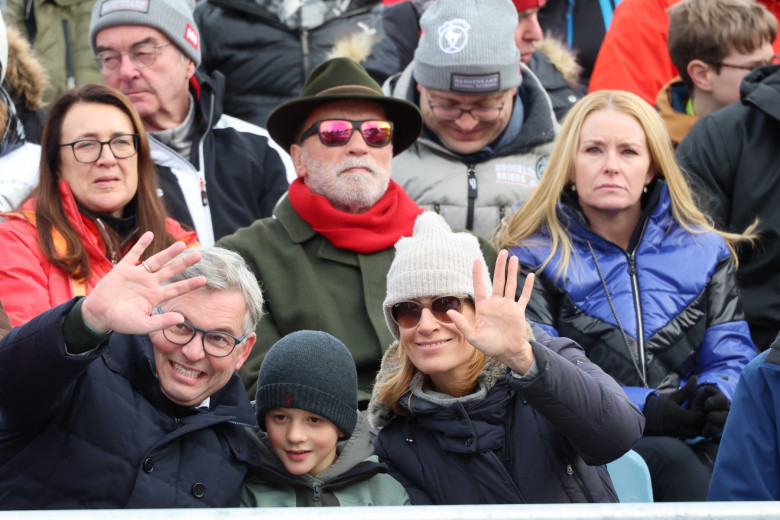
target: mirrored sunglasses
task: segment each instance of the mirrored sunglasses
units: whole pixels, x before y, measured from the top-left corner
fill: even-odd
[[[448,296],[441,296],[434,299],[429,303],[423,304],[416,301],[402,301],[394,303],[390,307],[392,320],[400,327],[405,328],[410,328],[416,326],[419,322],[421,318],[423,309],[428,308],[437,320],[444,323],[451,323],[452,321],[447,315],[447,310],[453,310],[462,314],[463,307],[463,303],[468,297]]]
[[[318,120],[301,135],[300,143],[316,133],[324,146],[343,146],[349,141],[354,131],[358,129],[367,145],[374,147],[384,147],[391,143],[393,131],[393,123],[385,120],[365,120],[359,121],[340,119]]]

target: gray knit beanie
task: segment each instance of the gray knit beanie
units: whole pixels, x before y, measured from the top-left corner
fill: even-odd
[[[8,61],[8,43],[6,29],[4,21],[2,16],[2,12],[0,12],[0,84],[3,81],[6,74],[7,65]]]
[[[510,0],[436,0],[424,13],[420,21],[422,32],[414,57],[414,78],[419,85],[428,88],[466,94],[485,94],[514,88],[521,84],[520,65],[520,55],[514,40],[514,33],[518,23],[518,13]]]
[[[445,220],[438,213],[427,211],[416,218],[412,237],[402,237],[395,245],[395,256],[387,275],[387,294],[383,304],[387,324],[395,339],[399,338],[398,327],[392,319],[390,307],[400,301],[418,298],[442,296],[446,295],[474,297],[473,280],[472,272],[474,260],[480,259],[482,263],[482,274],[487,296],[492,293],[491,279],[477,237],[469,233],[453,233]]]
[[[199,32],[194,20],[193,13],[195,6],[195,0],[99,0],[95,3],[92,13],[90,31],[90,42],[94,54],[96,49],[96,36],[100,30],[110,27],[122,25],[138,25],[152,27],[162,32],[188,57],[193,60],[197,68],[201,61],[201,53],[199,43]]]
[[[293,408],[305,410],[328,419],[340,429],[347,437],[351,436],[357,421],[358,407],[357,390],[358,386],[356,366],[349,350],[342,342],[326,332],[304,330],[288,334],[273,345],[264,359],[258,375],[255,409],[259,425],[265,430],[265,414],[273,408]]]

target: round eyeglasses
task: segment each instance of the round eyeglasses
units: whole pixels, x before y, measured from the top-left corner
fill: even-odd
[[[393,320],[399,327],[406,328],[410,328],[415,326],[420,322],[423,309],[428,308],[437,320],[444,323],[451,323],[452,321],[447,314],[447,311],[452,310],[462,314],[463,307],[463,303],[469,297],[447,296],[441,296],[434,299],[429,304],[424,304],[413,300],[396,302],[390,306],[390,313]]]
[[[141,68],[151,67],[155,63],[159,53],[159,49],[171,44],[173,42],[167,42],[162,44],[140,43],[133,46],[129,53],[122,53],[112,50],[105,50],[97,53],[95,60],[101,72],[108,73],[116,73],[120,68],[122,55],[128,55],[131,61],[136,67]]]
[[[230,355],[236,346],[242,342],[246,337],[245,335],[239,338],[225,332],[208,330],[197,327],[185,320],[184,322],[165,328],[162,331],[165,338],[172,343],[183,346],[189,343],[199,331],[202,335],[201,338],[204,351],[208,354],[215,357],[225,357]],[[155,314],[162,314],[163,312],[159,306],[154,308]]]
[[[464,109],[456,107],[446,106],[437,106],[428,100],[429,107],[434,116],[441,120],[450,121],[459,119],[464,113],[468,113],[475,120],[481,122],[491,122],[498,119],[504,106],[504,103],[497,107],[480,107],[468,109]]]
[[[112,153],[116,159],[123,159],[131,157],[137,153],[139,136],[138,134],[122,134],[114,137],[107,141],[101,141],[94,139],[85,139],[79,140],[69,143],[60,144],[59,147],[71,147],[75,158],[78,162],[87,163],[96,162],[102,154],[104,145],[108,145]]]

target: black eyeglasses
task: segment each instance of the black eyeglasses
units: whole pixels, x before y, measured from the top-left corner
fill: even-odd
[[[359,130],[366,144],[373,147],[384,147],[391,143],[393,132],[393,123],[385,120],[363,120],[359,121],[340,119],[318,120],[301,135],[300,142],[315,134],[319,136],[320,142],[326,146],[343,146],[349,141],[355,130]]]
[[[499,116],[504,106],[504,103],[497,107],[481,107],[469,109],[464,109],[456,107],[446,106],[435,106],[429,99],[428,104],[434,116],[442,120],[450,121],[459,119],[463,113],[468,113],[474,119],[481,122],[488,122],[495,121]]]
[[[466,297],[450,296],[441,296],[434,299],[428,304],[423,304],[413,300],[396,302],[390,306],[391,317],[398,326],[404,328],[410,328],[416,326],[419,322],[421,318],[423,309],[428,308],[436,319],[444,323],[451,323],[452,320],[447,316],[447,311],[452,310],[462,314],[464,300],[470,299]]]
[[[168,42],[160,44],[144,43],[137,44],[132,47],[129,53],[122,53],[112,50],[106,50],[98,53],[95,58],[99,69],[103,72],[108,73],[115,73],[121,68],[121,55],[128,55],[131,61],[139,68],[145,68],[150,67],[155,63],[159,53],[159,49],[171,44],[173,42]]]
[[[235,347],[245,339],[246,335],[239,338],[225,332],[208,330],[197,327],[185,320],[183,323],[177,324],[167,328],[163,329],[163,335],[168,341],[181,346],[188,344],[195,336],[198,332],[202,332],[202,343],[204,351],[208,354],[215,357],[225,357],[231,354]],[[163,312],[159,306],[154,308],[155,314],[162,314]]]
[[[119,159],[123,159],[131,157],[137,153],[139,134],[124,134],[114,137],[107,141],[101,141],[94,139],[85,139],[59,145],[61,147],[71,147],[75,158],[78,162],[87,163],[96,162],[100,157],[102,153],[104,145],[108,145],[115,158]]]
[[[770,60],[755,64],[751,65],[742,65],[732,64],[724,62],[704,62],[714,66],[732,68],[742,70],[751,71],[757,68],[768,65],[775,65],[780,63],[780,55],[775,54]]]

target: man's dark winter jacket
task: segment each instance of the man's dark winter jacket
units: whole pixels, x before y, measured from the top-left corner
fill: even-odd
[[[417,385],[421,378],[414,379],[411,399],[407,393],[400,400],[401,406],[410,410],[406,415],[396,416],[382,403],[372,400],[369,413],[374,426],[383,426],[374,445],[380,460],[388,464],[391,474],[405,486],[414,505],[584,502],[617,502],[617,497],[604,464],[616,459],[629,450],[642,433],[644,418],[614,381],[587,358],[579,345],[565,338],[551,338],[534,325],[532,346],[539,374],[530,378],[520,378],[494,359],[489,359],[480,379],[479,389],[468,397],[452,398],[448,404],[435,402],[438,395]],[[383,381],[396,357],[397,343],[385,355],[377,381]]]
[[[224,77],[218,72],[211,77],[196,73],[191,82],[190,91],[196,104],[195,117],[195,131],[190,156],[183,158],[173,150],[150,137],[151,156],[158,167],[159,180],[166,206],[172,218],[195,229],[202,245],[212,245],[218,239],[252,223],[258,219],[271,216],[274,207],[288,187],[286,172],[278,152],[270,146],[267,132],[255,126],[223,114]],[[206,204],[204,204],[201,175],[205,183]]]
[[[238,375],[234,375],[223,389],[211,396],[209,411],[202,411],[175,405],[164,396],[156,376],[150,337],[115,334],[95,352],[78,356],[65,355],[62,322],[76,299],[44,313],[24,325],[13,329],[0,343],[0,509],[238,507],[242,482],[252,456],[258,457],[244,427],[257,425],[254,414]]]
[[[254,124],[265,127],[268,115],[276,106],[297,96],[310,72],[329,57],[338,41],[348,39],[351,34],[369,32],[379,24],[380,0],[353,0],[341,15],[311,29],[293,29],[280,22],[277,16],[266,8],[263,3],[252,0],[209,0],[200,4],[195,12],[195,20],[202,33],[210,36],[203,39],[201,69],[209,73],[219,70],[226,78],[225,112]]]
[[[760,240],[757,247],[743,247],[739,253],[739,267],[737,281],[748,324],[757,349],[764,350],[769,346],[780,328],[780,277],[777,272],[780,261],[780,156],[777,150],[777,142],[780,135],[780,66],[767,66],[754,71],[743,80],[741,87],[742,104],[734,104],[701,118],[678,147],[676,156],[701,199],[701,206],[713,219],[718,227],[741,233],[758,217]]]

